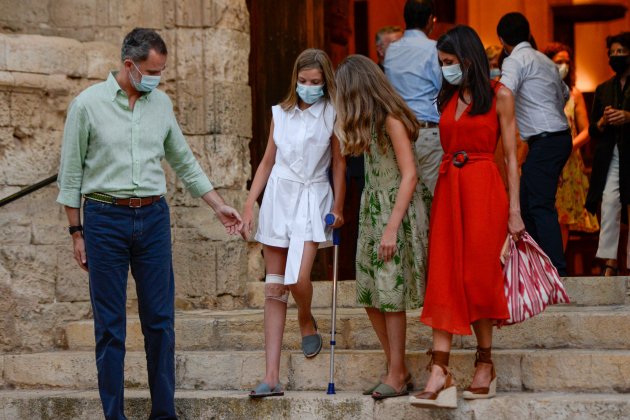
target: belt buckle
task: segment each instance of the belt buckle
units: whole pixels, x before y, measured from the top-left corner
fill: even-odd
[[[459,168],[461,168],[466,164],[469,159],[467,153],[464,151],[459,151],[453,154],[453,156],[452,161],[453,159],[453,165]]]
[[[133,198],[129,198],[129,207],[132,208],[138,208],[142,207],[142,199],[138,197],[131,197]],[[133,203],[137,203],[137,205],[135,204]]]

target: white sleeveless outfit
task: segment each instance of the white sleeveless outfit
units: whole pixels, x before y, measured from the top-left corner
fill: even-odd
[[[296,284],[298,277],[305,240],[320,243],[331,240],[331,229],[326,227],[324,220],[326,214],[330,212],[333,204],[333,193],[328,176],[328,171],[331,164],[331,141],[335,117],[334,107],[323,98],[303,111],[296,107],[289,111],[285,111],[278,105],[272,107],[274,127],[273,139],[277,149],[275,163],[268,180],[259,214],[259,222],[255,239],[264,244],[277,247],[288,248],[287,262],[285,272],[285,284]]]

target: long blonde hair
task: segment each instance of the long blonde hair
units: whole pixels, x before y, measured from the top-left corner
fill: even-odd
[[[298,96],[296,92],[297,81],[299,72],[305,69],[317,69],[321,71],[324,79],[324,97],[330,103],[335,96],[336,92],[336,86],[332,64],[327,54],[322,50],[310,48],[303,51],[297,58],[294,64],[291,83],[289,90],[285,98],[280,104],[283,110],[288,111],[294,108],[298,103]]]
[[[395,91],[378,66],[368,58],[360,55],[352,55],[344,59],[337,69],[336,73],[337,93],[335,99],[335,106],[337,114],[335,129],[335,133],[340,142],[342,154],[355,156],[371,151],[369,147],[372,133],[372,129],[376,131],[378,144],[382,154],[385,152],[390,142],[386,139],[385,122],[388,115],[402,122],[412,142],[416,140],[420,126],[415,116],[403,100]]]

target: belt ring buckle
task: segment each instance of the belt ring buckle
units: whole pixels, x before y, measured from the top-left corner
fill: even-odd
[[[459,151],[453,154],[453,165],[459,168],[461,168],[466,164],[469,159],[467,153],[464,151]]]
[[[129,207],[132,208],[138,208],[142,207],[142,199],[138,197],[133,197],[129,199]]]

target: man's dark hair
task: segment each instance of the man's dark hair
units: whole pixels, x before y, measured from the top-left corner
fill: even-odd
[[[630,49],[630,32],[622,32],[620,33],[615,35],[607,36],[606,41],[607,48],[609,51],[613,43],[617,43],[621,44],[624,48],[629,49]]]
[[[489,79],[489,63],[482,42],[478,35],[471,27],[463,25],[457,25],[439,38],[436,45],[437,50],[449,54],[455,55],[459,61],[463,79],[460,87],[452,85],[444,79],[437,98],[438,109],[442,112],[448,102],[455,93],[459,91],[459,97],[464,100],[463,93],[466,89],[470,90],[472,103],[469,115],[478,115],[487,113],[491,108],[494,94]]]
[[[130,59],[135,62],[140,62],[146,60],[148,57],[150,50],[155,50],[158,54],[167,55],[167,48],[165,43],[158,33],[152,29],[144,28],[135,28],[125,36],[122,44],[121,53],[121,60]]]
[[[513,12],[505,15],[501,18],[497,26],[497,35],[508,45],[513,47],[522,42],[529,41],[530,37],[530,28],[528,20],[523,14],[517,12]]]
[[[406,29],[423,29],[427,26],[430,17],[433,13],[434,9],[432,0],[407,0],[404,9],[404,18],[406,26]]]

